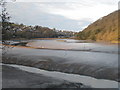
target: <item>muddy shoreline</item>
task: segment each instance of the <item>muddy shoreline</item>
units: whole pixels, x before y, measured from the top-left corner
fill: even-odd
[[[13,55],[9,54],[10,55],[4,55],[2,58],[2,63],[9,64],[14,64],[27,66],[34,67],[41,69],[52,71],[56,71],[68,73],[72,73],[81,75],[85,75],[94,77],[100,79],[107,79],[112,80],[119,81],[118,78],[118,70],[119,69],[110,67],[102,66],[104,67],[98,66],[93,66],[88,64],[76,63],[65,63],[66,60],[64,58],[52,57],[43,57],[45,56],[41,57],[43,56],[38,57],[34,56],[29,56],[29,59],[28,57],[27,59],[28,56],[20,56],[16,54],[17,55]]]
[[[85,86],[81,83],[74,83],[63,80],[61,80],[45,76],[44,76],[40,74],[28,73],[30,72],[23,71],[19,69],[13,67],[2,65],[3,72],[2,73],[2,80],[3,78],[2,84],[2,88],[91,88],[87,86]]]
[[[8,52],[2,56],[2,63],[9,64],[13,64],[27,66],[34,67],[40,69],[51,71],[55,71],[67,73],[74,74],[89,76],[99,79],[104,79],[118,81],[119,83],[118,74],[119,74],[118,70],[117,57],[116,57],[118,53],[114,52],[99,51],[95,51],[88,49],[84,50],[64,49],[60,49],[42,48],[38,48],[26,46],[26,44],[29,42],[17,42],[19,43],[14,43],[9,46],[14,48],[8,50]]]

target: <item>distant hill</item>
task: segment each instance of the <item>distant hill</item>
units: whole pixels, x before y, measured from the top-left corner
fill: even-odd
[[[75,32],[69,31],[57,30],[54,28],[52,29],[47,27],[37,26],[39,25],[35,26],[27,26],[23,24],[18,24],[10,22],[6,22],[2,23],[3,28],[2,29],[2,38],[3,40],[16,39],[25,39],[40,38],[66,38],[73,37]],[[1,25],[1,21],[0,23]]]
[[[81,32],[79,32],[77,36],[78,36],[79,39],[85,40],[89,40],[104,41],[118,41],[118,14],[120,14],[120,10],[118,11],[114,11],[116,12],[110,13],[110,14],[99,19],[90,25]]]

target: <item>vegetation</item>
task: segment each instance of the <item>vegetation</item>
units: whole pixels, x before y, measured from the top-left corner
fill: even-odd
[[[0,14],[1,20],[0,25],[1,25],[0,29],[1,27],[2,29],[0,32],[2,33],[1,37],[2,35],[2,42],[3,44],[6,43],[6,40],[15,39],[19,39],[24,38],[24,39],[39,38],[53,38],[64,37],[62,38],[70,37],[74,36],[74,32],[68,31],[56,30],[55,28],[51,29],[47,27],[37,26],[28,26],[21,24],[17,24],[9,22],[10,21],[10,17],[6,9],[6,3],[8,3],[4,0],[1,0],[0,3],[0,5],[2,9],[2,13]]]
[[[2,30],[0,31],[2,34],[2,43],[5,43],[6,35],[5,34],[8,30],[9,32],[9,26],[7,22],[10,20],[10,17],[6,9],[6,1],[5,0],[1,0],[0,2],[0,6],[2,9],[2,11],[0,15],[2,22],[1,20],[0,26],[1,24],[1,28]]]
[[[89,40],[102,41],[113,41],[111,42],[116,41],[118,41],[119,38],[117,37],[119,37],[118,32],[118,14],[120,14],[120,10],[118,11],[116,11],[106,16],[101,18],[95,22],[90,25],[85,29],[81,32],[78,33],[77,36],[79,39],[85,40]]]
[[[47,27],[37,26],[28,26],[21,24],[17,24],[9,22],[5,22],[3,23],[9,27],[6,27],[10,30],[2,30],[7,32],[4,32],[4,39],[10,40],[11,39],[19,39],[24,38],[24,39],[39,38],[52,38],[65,37],[63,38],[67,37],[71,37],[74,36],[74,32],[68,31],[63,31],[54,29],[56,28],[51,29]]]

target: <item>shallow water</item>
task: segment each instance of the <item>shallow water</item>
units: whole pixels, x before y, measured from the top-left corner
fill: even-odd
[[[98,43],[83,43],[85,42],[81,40],[67,39],[57,39],[53,40],[34,40],[28,43],[27,46],[38,48],[45,48],[54,49],[58,49],[73,50],[85,50],[96,51],[101,52],[114,53],[118,53],[118,45],[116,44],[112,44]]]

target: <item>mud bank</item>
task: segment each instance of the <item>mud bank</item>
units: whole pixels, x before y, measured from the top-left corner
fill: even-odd
[[[24,44],[27,44],[25,43],[24,42],[23,46],[19,46],[15,47],[10,50],[9,49],[5,55],[3,55],[3,63],[14,64],[22,65],[27,66],[35,67],[41,69],[52,71],[56,71],[70,73],[90,76],[101,79],[107,79],[119,81],[118,78],[118,54],[118,46],[114,45],[110,46],[102,45],[94,43],[75,43],[73,39],[72,44],[70,39],[67,44],[67,42],[62,42],[58,40],[34,40],[36,41],[31,41],[26,45],[30,47],[25,47]],[[19,45],[18,42],[17,45]],[[51,50],[54,49],[56,50]],[[14,45],[14,42],[13,43]]]
[[[25,71],[36,74],[42,74],[43,76],[47,76],[52,78],[61,79],[59,80],[64,80],[68,81],[72,83],[83,83],[80,85],[85,84],[83,85],[88,86],[92,88],[118,88],[118,82],[110,80],[101,79],[97,79],[92,77],[79,75],[75,74],[70,74],[58,72],[49,71],[38,69],[37,68],[19,65],[9,64],[5,64],[3,65],[14,67],[19,69]],[[77,86],[80,87],[82,86]]]
[[[51,77],[45,76],[41,74],[32,73],[24,71],[14,67],[3,65],[2,66],[2,88],[88,88],[88,86],[86,86],[81,83],[76,83],[72,82],[74,83],[65,80],[53,78]]]
[[[66,55],[66,52],[60,51],[42,50],[31,49],[25,48],[14,48],[2,57],[3,60],[2,61],[3,63],[12,64],[22,65],[26,66],[35,67],[41,69],[52,71],[57,71],[61,72],[77,74],[82,75],[90,76],[101,79],[105,79],[114,80],[118,81],[118,69],[117,60],[116,56],[112,55],[110,55],[109,58],[105,58],[106,54],[105,56],[97,56],[103,58],[100,58],[105,60],[100,60],[96,61],[97,58],[91,58],[96,56],[96,54],[90,58],[86,59],[83,59],[84,56],[80,54],[82,54],[82,52],[78,53],[74,52],[73,53],[69,52],[68,51]],[[85,54],[88,56],[90,57],[89,53],[83,53]],[[92,55],[94,55],[93,53]],[[100,55],[99,53],[98,55]],[[116,57],[116,61],[115,59]],[[112,58],[114,59],[111,59]]]

